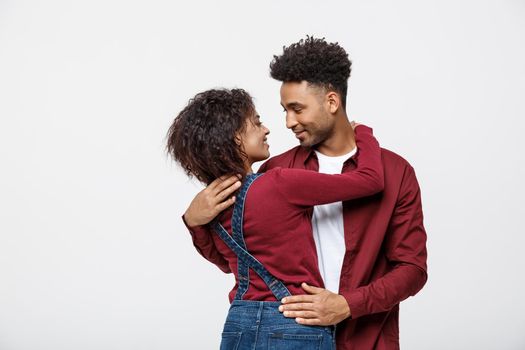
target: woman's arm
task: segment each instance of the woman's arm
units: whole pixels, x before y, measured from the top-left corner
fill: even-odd
[[[342,174],[329,175],[303,169],[276,169],[276,186],[279,191],[289,203],[299,206],[311,206],[353,199],[372,195],[383,190],[384,184],[384,175],[379,144],[372,133],[372,129],[364,125],[360,125],[355,128],[358,153],[357,168]]]

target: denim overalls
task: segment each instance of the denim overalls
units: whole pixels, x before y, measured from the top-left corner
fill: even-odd
[[[236,198],[232,219],[232,233],[231,237],[218,221],[213,221],[213,228],[220,237],[226,244],[238,256],[238,289],[229,310],[222,334],[220,350],[290,350],[335,350],[334,327],[314,326],[306,326],[296,323],[295,319],[284,317],[278,309],[281,298],[292,295],[283,283],[270,274],[266,268],[254,257],[247,251],[243,236],[243,220],[244,204],[247,192],[254,180],[263,174],[249,174],[246,179]],[[279,301],[271,302],[241,300],[249,287],[249,267],[258,274]]]

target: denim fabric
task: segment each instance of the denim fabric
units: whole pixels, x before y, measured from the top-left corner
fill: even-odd
[[[212,225],[215,231],[226,244],[238,256],[238,271],[237,276],[238,288],[234,300],[241,300],[248,288],[249,284],[249,268],[256,272],[266,284],[278,301],[291,294],[283,283],[270,274],[264,266],[254,257],[247,251],[243,236],[243,221],[244,205],[247,192],[252,183],[263,174],[249,174],[236,197],[232,219],[232,233],[231,237],[218,221],[214,221]]]
[[[220,350],[295,350],[331,350],[335,349],[334,327],[306,326],[296,323],[295,319],[284,317],[278,309],[280,302],[244,301],[242,298],[249,286],[249,269],[254,270],[262,279],[278,300],[291,294],[283,283],[270,274],[266,268],[254,257],[247,250],[243,235],[243,224],[244,204],[247,192],[254,180],[262,174],[252,174],[247,177],[236,198],[232,220],[232,233],[231,237],[218,221],[214,221],[212,226],[221,239],[234,251],[238,258],[238,272],[237,276],[238,290],[230,307],[222,335]]]
[[[335,350],[334,327],[310,326],[299,325],[293,318],[285,318],[278,310],[279,302],[244,301],[234,300],[230,307],[222,335],[220,350]]]

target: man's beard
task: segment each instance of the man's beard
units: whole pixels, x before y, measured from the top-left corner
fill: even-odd
[[[315,133],[310,133],[310,131],[306,130],[307,134],[311,136],[303,140],[299,140],[301,146],[304,147],[309,148],[313,148],[328,139],[331,134],[331,130],[315,130]]]

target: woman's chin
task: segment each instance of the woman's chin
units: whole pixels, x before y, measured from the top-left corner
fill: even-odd
[[[259,161],[263,161],[267,160],[270,156],[270,152],[269,151],[264,154],[261,154],[260,157],[258,157],[256,161],[259,162]]]

